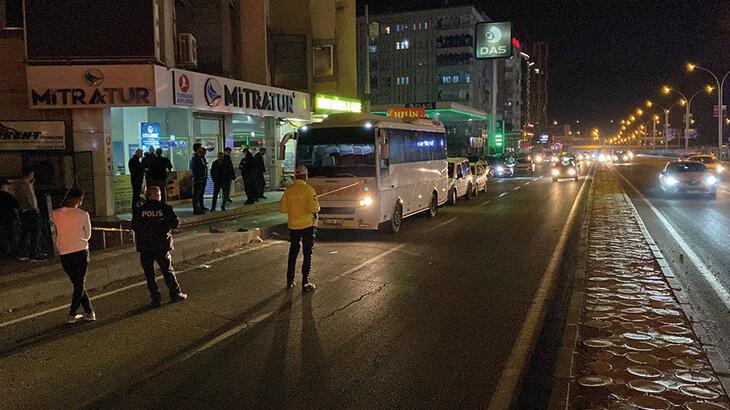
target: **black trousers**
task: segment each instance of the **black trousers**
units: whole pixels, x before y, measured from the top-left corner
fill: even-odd
[[[288,258],[287,283],[291,283],[295,277],[295,271],[297,258],[301,247],[303,253],[302,276],[302,284],[308,283],[311,269],[312,256],[314,248],[315,232],[315,227],[298,230],[290,229],[290,245]]]
[[[223,199],[224,204],[230,202],[230,190],[231,188],[232,180],[224,180],[223,183],[222,187]]]
[[[249,179],[244,179],[244,190],[246,194],[247,200],[250,203],[254,201],[258,198],[258,183],[256,179],[253,178]]]
[[[87,272],[89,260],[89,253],[87,249],[80,251],[59,256],[63,268],[73,285],[73,291],[69,315],[76,315],[79,307],[83,306],[85,313],[91,313],[93,310],[85,288],[85,279]]]
[[[172,258],[169,251],[158,252],[140,252],[140,259],[143,270],[152,301],[160,301],[161,297],[158,286],[155,279],[155,273],[154,264],[157,263],[163,275],[164,280],[169,290],[170,297],[174,298],[181,293],[180,287],[177,281],[172,264]]]
[[[193,183],[192,201],[194,213],[203,213],[204,209],[204,193],[207,180],[195,180],[194,178]]]
[[[230,185],[231,181],[227,180],[221,181],[214,181],[214,191],[212,199],[211,210],[215,210],[219,193],[222,191],[222,201],[221,210],[225,210],[226,205],[230,197]]]
[[[31,258],[38,257],[38,246],[40,230],[40,217],[39,212],[35,210],[30,211],[24,211],[20,213],[20,217],[22,228],[22,239],[24,256]]]
[[[137,180],[133,179],[132,182],[132,207],[133,209],[137,207],[139,202],[140,202],[140,198],[142,189],[143,180],[141,178]]]
[[[256,192],[258,197],[264,196],[265,189],[266,183],[265,178],[263,173],[257,176],[257,183],[258,187],[257,188],[257,192]]]

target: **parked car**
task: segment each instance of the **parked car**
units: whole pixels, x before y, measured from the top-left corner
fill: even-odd
[[[725,169],[720,163],[718,159],[714,155],[710,154],[692,154],[686,158],[691,161],[695,161],[703,163],[709,170],[715,174],[721,174]]]
[[[535,171],[535,164],[529,156],[524,157],[518,157],[515,162],[513,169],[515,175],[519,174],[523,174],[534,175]]]
[[[705,194],[713,198],[716,198],[716,192],[717,178],[702,162],[678,160],[680,161],[671,161],[667,163],[663,171],[659,172],[659,186],[666,195],[686,193],[687,194]]]
[[[474,194],[474,186],[469,161],[467,158],[459,157],[451,157],[447,159],[448,163],[449,193],[448,202],[452,205],[456,203],[457,199],[463,197],[469,200]]]
[[[552,181],[555,182],[562,178],[571,178],[578,182],[579,178],[578,165],[573,157],[562,157],[559,162],[554,165],[551,171]]]
[[[487,189],[488,173],[487,167],[484,162],[478,161],[480,162],[472,163],[470,165],[471,171],[473,178],[474,183],[475,195],[480,191],[485,193]]]

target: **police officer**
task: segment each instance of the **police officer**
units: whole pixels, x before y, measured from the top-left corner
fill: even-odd
[[[294,183],[286,189],[280,201],[280,211],[288,215],[288,226],[290,233],[290,246],[288,258],[287,281],[287,290],[295,287],[295,267],[300,247],[300,241],[303,254],[302,279],[302,291],[307,292],[315,289],[315,285],[309,281],[310,270],[315,236],[315,214],[321,210],[317,199],[315,190],[307,184],[308,170],[304,165],[296,166]]]
[[[187,295],[181,292],[180,287],[175,276],[170,252],[173,248],[171,230],[179,226],[179,220],[172,207],[161,202],[161,195],[160,188],[152,185],[146,192],[147,201],[137,209],[133,217],[132,226],[136,236],[137,250],[140,254],[140,259],[151,297],[151,307],[159,307],[161,303],[161,296],[155,280],[154,262],[158,263],[169,291],[172,303],[187,299]]]

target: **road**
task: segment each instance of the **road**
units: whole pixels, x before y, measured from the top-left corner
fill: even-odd
[[[180,283],[190,297],[187,301],[148,310],[146,288],[134,283],[111,289],[94,300],[99,320],[93,324],[64,325],[64,311],[51,312],[3,327],[1,323],[60,305],[62,301],[0,316],[0,394],[5,408],[52,407],[136,408],[265,407],[485,407],[491,400],[529,311],[584,180],[552,183],[541,166],[538,176],[491,181],[487,193],[451,207],[441,208],[435,221],[420,217],[408,218],[399,234],[325,232],[316,246],[313,279],[319,288],[310,294],[284,290],[287,244],[274,239],[204,263],[211,267],[178,266]]]
[[[726,361],[730,356],[730,254],[727,250],[727,245],[730,241],[730,186],[726,176],[721,177],[716,200],[699,197],[678,197],[666,198],[657,187],[657,173],[667,164],[667,159],[652,157],[637,157],[631,165],[616,165],[612,168],[620,175],[619,180],[632,200],[652,236],[688,295],[692,308],[692,316],[705,330],[704,341],[719,348]]]

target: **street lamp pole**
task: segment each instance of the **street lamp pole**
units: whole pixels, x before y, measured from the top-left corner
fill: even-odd
[[[714,79],[718,88],[718,150],[722,150],[723,134],[723,94],[724,84],[727,78],[730,73],[730,71],[725,74],[721,81],[715,73],[703,67],[693,64],[687,64],[687,69],[691,72],[696,69],[709,73]]]

